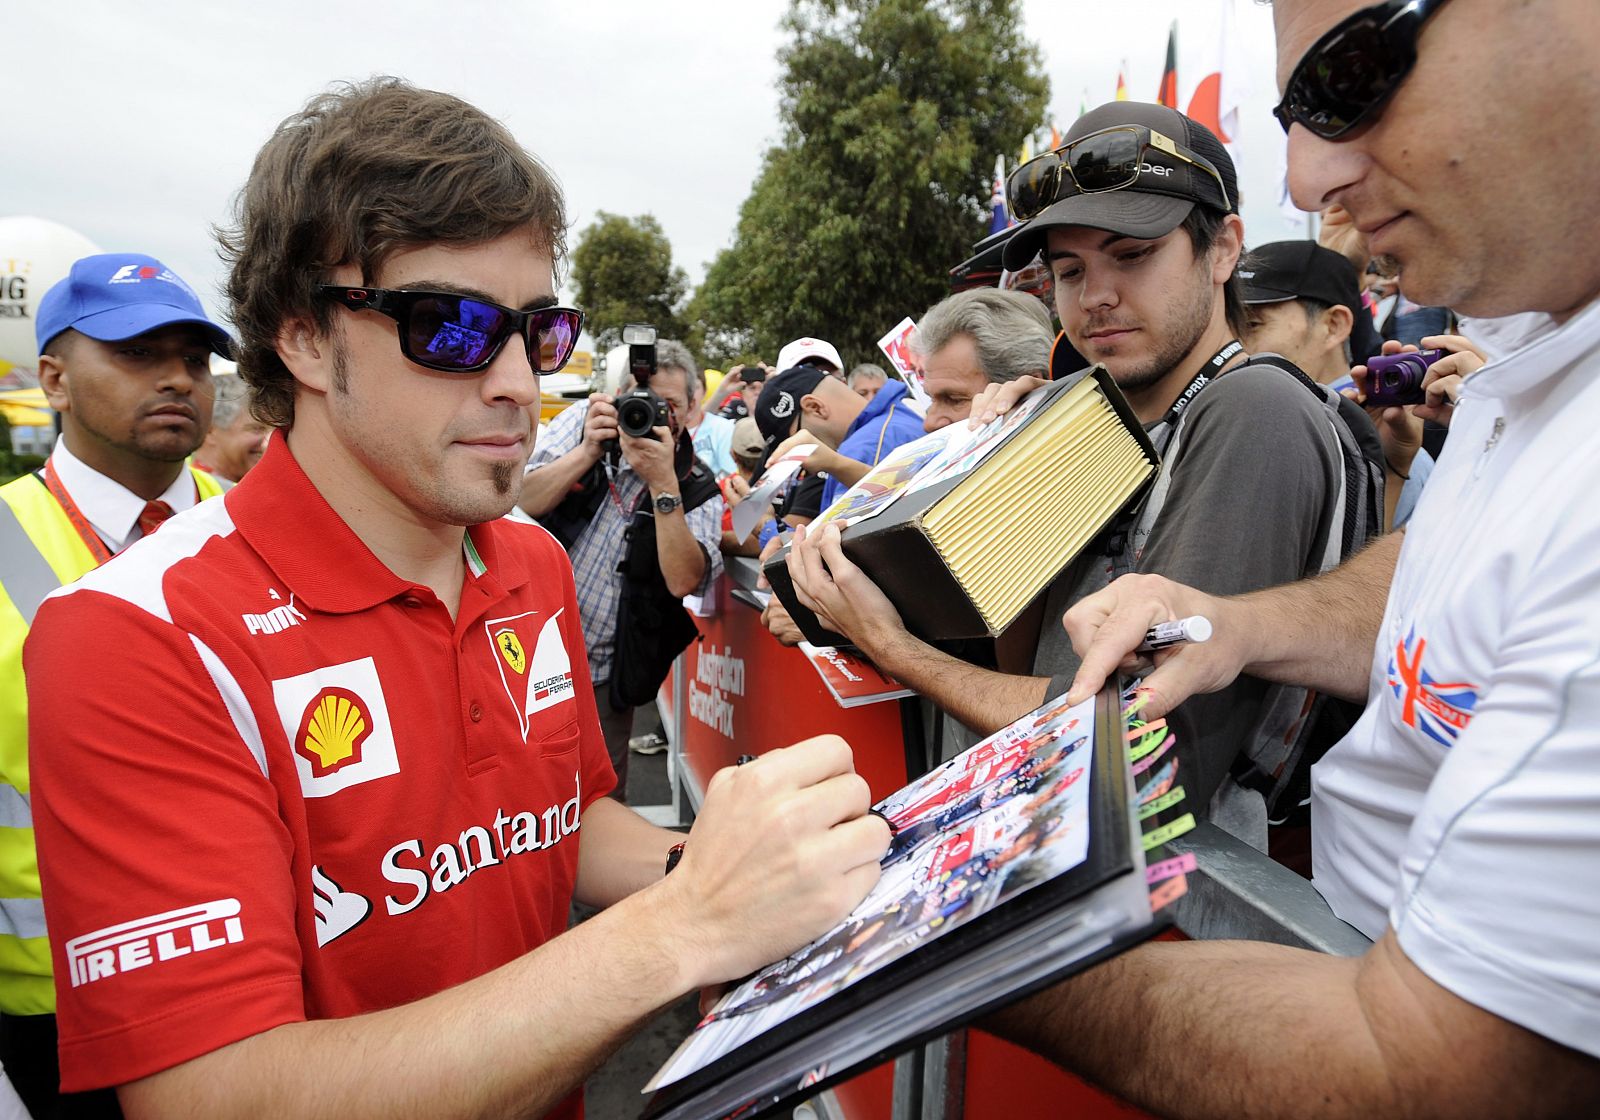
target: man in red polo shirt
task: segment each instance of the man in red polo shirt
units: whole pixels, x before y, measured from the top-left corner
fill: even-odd
[[[28,645],[36,830],[56,972],[63,1085],[70,1090],[115,1085],[129,1114],[227,1116],[576,1115],[582,1077],[649,1014],[697,987],[737,977],[822,933],[869,889],[889,838],[840,739],[814,740],[717,776],[673,874],[668,853],[678,839],[603,796],[614,782],[598,727],[568,562],[542,528],[506,522],[534,439],[539,373],[558,370],[576,342],[582,316],[554,305],[553,264],[563,248],[564,204],[548,173],[498,124],[454,97],[380,80],[317,98],[282,125],[259,155],[225,243],[242,372],[277,428],[265,457],[239,486],[45,601]],[[610,909],[565,933],[572,898]]]

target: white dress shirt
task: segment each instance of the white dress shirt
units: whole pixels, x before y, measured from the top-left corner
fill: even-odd
[[[57,440],[50,459],[54,472],[69,496],[110,551],[116,553],[143,536],[137,524],[147,502],[117,482],[90,467],[74,456],[62,435]],[[166,502],[176,514],[197,505],[197,487],[190,471],[185,467],[158,500]]]

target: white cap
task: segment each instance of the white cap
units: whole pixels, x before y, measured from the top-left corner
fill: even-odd
[[[807,358],[820,358],[830,363],[838,370],[843,371],[844,365],[836,348],[828,342],[808,336],[797,339],[783,347],[779,354],[776,369],[780,372],[799,365]]]

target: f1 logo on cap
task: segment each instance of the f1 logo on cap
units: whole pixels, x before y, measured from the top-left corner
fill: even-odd
[[[121,267],[110,277],[108,283],[135,283],[141,280],[157,278],[160,274],[160,270],[150,265],[129,264]]]

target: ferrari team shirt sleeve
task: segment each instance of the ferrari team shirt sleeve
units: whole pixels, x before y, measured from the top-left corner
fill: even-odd
[[[1388,916],[1403,950],[1424,973],[1465,1000],[1562,1044],[1600,1057],[1600,898],[1592,888],[1600,847],[1600,571],[1593,562],[1600,539],[1591,518],[1587,527],[1567,525],[1519,585],[1528,589],[1515,601],[1493,606],[1511,620],[1481,702],[1432,781],[1402,857],[1399,886]]]
[[[47,601],[40,610],[25,649],[38,853],[57,984],[62,1088],[68,1092],[127,1083],[305,1015],[291,863],[293,842],[282,822],[249,706],[225,696],[215,673],[226,674],[215,654],[168,622],[123,600],[79,590]],[[108,641],[118,650],[113,664],[103,658]]]

